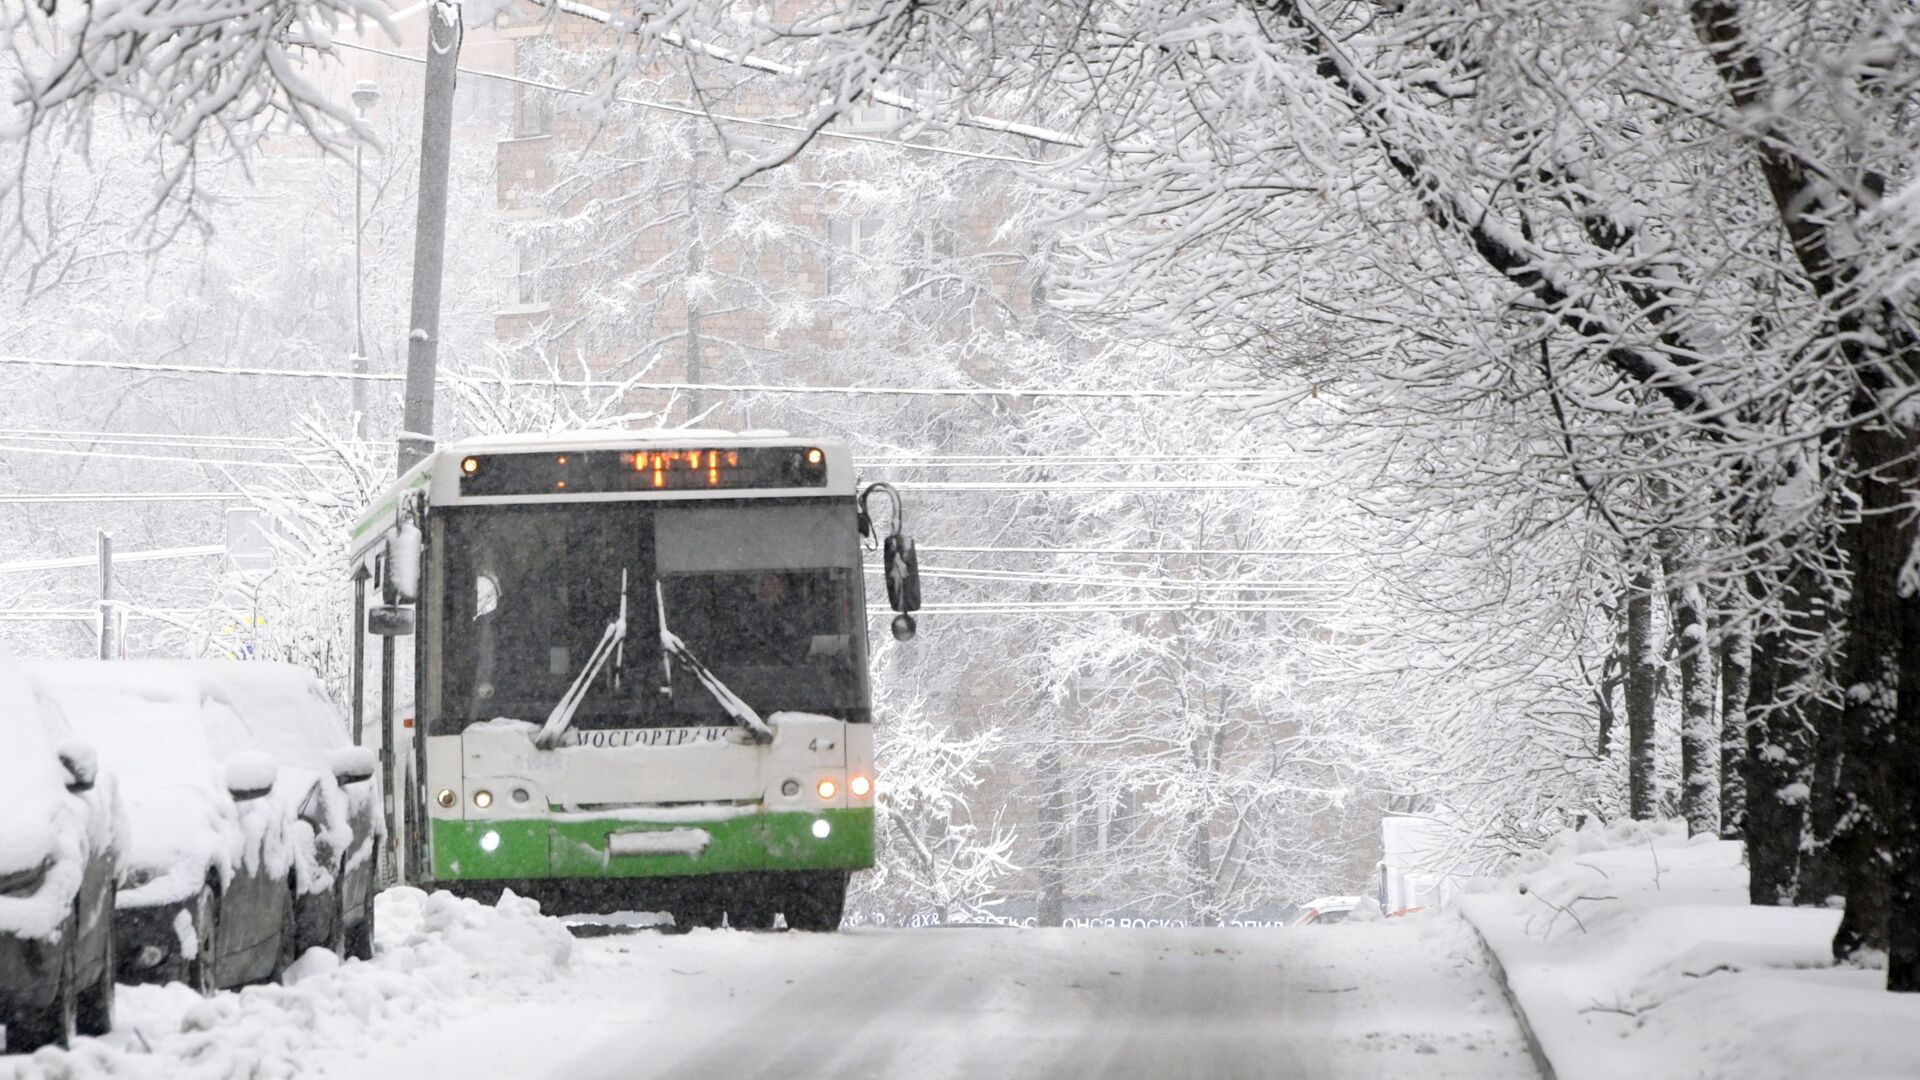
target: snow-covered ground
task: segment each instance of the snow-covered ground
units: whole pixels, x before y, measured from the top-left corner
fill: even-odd
[[[1534,1075],[1526,1047],[1467,925],[1452,916],[1306,929],[1039,930],[999,928],[856,930],[830,935],[701,931],[674,938],[645,929],[646,917],[613,919],[620,932],[581,937],[517,899],[493,908],[401,888],[380,898],[379,954],[372,963],[340,963],[317,949],[303,958],[288,986],[256,987],[202,1001],[180,987],[123,989],[123,1025],[109,1037],[28,1058],[0,1059],[0,1078],[460,1077],[857,1077],[1270,1076],[1491,1080]]]
[[[1838,910],[1749,906],[1740,844],[1702,836],[1689,842],[1683,826],[1625,824],[1564,834],[1548,848],[1524,860],[1512,887],[1463,897],[1462,909],[1484,933],[1559,1080],[1617,1080],[1621,1077],[1751,1080],[1920,1078],[1920,996],[1886,994],[1883,970],[1833,966],[1828,948],[1840,914]]]

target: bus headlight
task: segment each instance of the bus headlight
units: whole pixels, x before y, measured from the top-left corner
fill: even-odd
[[[865,775],[856,775],[849,781],[849,792],[856,797],[864,797],[872,793],[872,783]]]
[[[496,831],[488,831],[482,835],[479,841],[479,846],[484,852],[491,853],[497,850],[500,845],[500,834]]]
[[[473,801],[476,808],[483,810],[487,809],[492,805],[493,797],[490,791],[483,789],[475,792],[473,796]]]
[[[456,797],[450,789],[441,789],[436,796],[436,801],[439,806],[445,809],[450,809],[456,804]]]
[[[816,819],[812,824],[811,829],[813,836],[819,839],[825,839],[831,834],[831,824],[825,819]]]
[[[819,781],[816,789],[820,798],[824,800],[830,800],[834,798],[838,790],[836,782],[831,778],[825,778]]]

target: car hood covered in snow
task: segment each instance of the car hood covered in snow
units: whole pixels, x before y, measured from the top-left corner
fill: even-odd
[[[22,895],[0,895],[0,933],[42,939],[54,934],[70,909],[82,877],[89,850],[110,850],[115,840],[111,776],[100,775],[92,801],[107,809],[97,814],[90,809],[88,796],[67,791],[68,775],[58,756],[67,728],[45,687],[29,670],[12,663],[0,663],[0,792],[5,792],[6,812],[0,815],[0,881],[38,878],[38,887],[18,886]]]

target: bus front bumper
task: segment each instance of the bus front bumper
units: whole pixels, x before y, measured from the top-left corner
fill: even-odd
[[[870,807],[753,814],[719,821],[652,823],[570,815],[564,820],[520,818],[481,821],[433,819],[431,837],[433,876],[438,880],[534,880],[548,878],[611,878],[686,877],[723,873],[866,869],[874,863],[874,810]]]

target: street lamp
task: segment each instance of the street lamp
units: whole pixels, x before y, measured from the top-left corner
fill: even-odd
[[[351,408],[354,414],[356,437],[366,438],[366,375],[368,370],[362,311],[363,216],[362,201],[362,139],[356,138],[354,160],[355,188],[354,245],[355,250],[354,291],[356,345],[352,360]],[[370,80],[359,80],[350,93],[359,119],[364,122],[381,97],[378,86]]]

